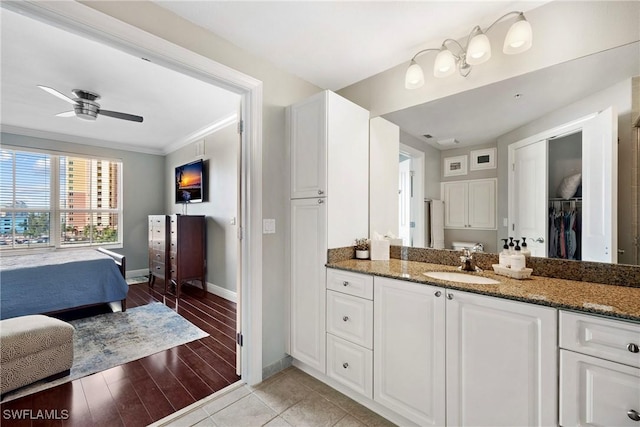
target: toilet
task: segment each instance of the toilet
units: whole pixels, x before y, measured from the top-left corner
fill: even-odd
[[[453,242],[452,243],[452,249],[455,250],[460,250],[460,251],[466,248],[471,249],[475,246],[479,244],[480,243],[474,242],[469,242],[455,241]]]

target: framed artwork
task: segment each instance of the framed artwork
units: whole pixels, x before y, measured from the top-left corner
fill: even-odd
[[[444,159],[444,177],[453,176],[467,175],[467,155],[461,155],[463,156],[448,157]]]
[[[496,169],[496,148],[487,148],[489,149],[472,150],[470,154],[471,159],[470,170],[472,171],[490,169]]]

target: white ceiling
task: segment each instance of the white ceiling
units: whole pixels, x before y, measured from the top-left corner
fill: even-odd
[[[145,61],[139,58],[0,8],[2,20],[1,38],[2,48],[2,130],[25,129],[70,136],[80,142],[155,153],[166,153],[193,139],[194,134],[236,112],[239,96],[206,83]],[[159,5],[215,33],[254,55],[263,57],[283,69],[321,87],[336,90],[407,61],[421,48],[438,46],[445,37],[462,38],[476,24],[486,26],[502,14],[512,10],[529,10],[546,2],[466,1],[256,1],[158,1]],[[436,139],[456,138],[464,145],[480,144],[571,102],[598,88],[603,88],[640,72],[637,47],[621,60],[609,58],[605,68],[590,67],[588,58],[526,75],[391,114],[385,116],[412,135],[433,134],[432,143]],[[52,87],[68,95],[73,88],[89,90],[102,94],[102,108],[144,116],[143,124],[99,116],[95,122],[55,117],[57,113],[69,110],[69,104],[37,88],[37,83]],[[515,93],[523,94],[517,101],[512,98]]]
[[[503,14],[514,10],[527,11],[548,1],[378,1],[366,0],[344,1],[176,1],[156,0],[157,4],[210,31],[253,54],[268,60],[285,70],[322,88],[335,91],[410,60],[417,51],[426,47],[439,47],[445,38],[460,38],[466,36],[475,25],[487,26]]]
[[[200,131],[237,113],[240,100],[240,96],[207,83],[146,61],[121,51],[5,9],[0,9],[2,22],[1,29],[2,86],[1,105],[3,130],[18,133],[28,129],[32,135],[36,131],[49,136],[60,135],[71,141],[162,154],[187,142]],[[72,89],[83,89],[98,93],[102,98],[98,101],[103,109],[144,116],[142,124],[99,115],[94,122],[72,117],[68,118],[56,117],[57,113],[72,110],[72,105],[40,89],[36,85],[49,86],[73,98]]]

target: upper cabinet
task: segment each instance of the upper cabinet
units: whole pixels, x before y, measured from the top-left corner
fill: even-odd
[[[333,248],[353,245],[355,238],[368,236],[369,178],[369,112],[356,104],[330,91],[324,91],[289,107],[289,118],[291,173],[291,199],[327,197],[327,215],[328,247]]]
[[[496,178],[477,180],[443,182],[441,185],[442,198],[445,206],[445,228],[456,228],[471,229],[496,230]]]

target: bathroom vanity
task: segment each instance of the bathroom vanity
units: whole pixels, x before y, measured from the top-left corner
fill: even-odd
[[[498,285],[455,282],[427,277],[428,272],[458,272],[456,266],[392,259],[388,261],[345,260],[327,263],[326,300],[326,371],[316,370],[294,360],[295,365],[322,380],[391,420],[402,425],[564,425],[639,425],[637,419],[640,409],[640,288],[599,284],[535,276],[521,281],[485,272],[468,274],[498,280]]]

